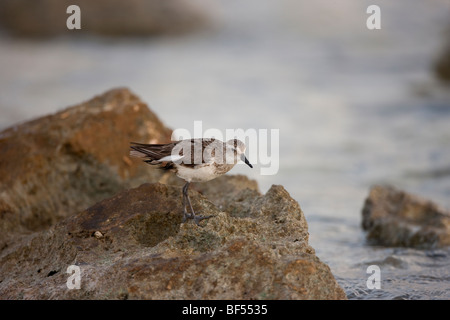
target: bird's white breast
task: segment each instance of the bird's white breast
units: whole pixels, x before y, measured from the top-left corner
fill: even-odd
[[[211,164],[206,164],[202,165],[199,165],[194,168],[190,167],[180,166],[182,165],[176,165],[177,173],[176,171],[177,176],[189,182],[203,182],[211,180],[225,173],[226,172],[217,172],[216,167]]]

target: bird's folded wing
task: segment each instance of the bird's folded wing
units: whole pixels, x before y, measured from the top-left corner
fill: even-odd
[[[141,158],[146,162],[150,164],[159,164],[164,162],[173,163],[190,166],[212,162],[214,155],[214,149],[210,152],[206,152],[214,145],[215,139],[188,139],[186,140],[178,141],[167,144],[144,144],[132,142],[130,148],[130,156]]]

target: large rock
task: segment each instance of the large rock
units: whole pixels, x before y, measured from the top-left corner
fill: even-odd
[[[186,0],[98,0],[94,1],[86,0],[0,0],[0,25],[13,34],[21,36],[42,37],[61,35],[77,35],[81,33],[86,33],[113,36],[143,36],[170,33],[179,33],[193,30],[206,25],[209,19],[208,5],[204,1]],[[67,30],[66,21],[71,14],[65,12],[70,5],[79,5],[81,12],[81,30]]]
[[[152,142],[170,142],[171,130],[166,128],[139,98],[126,89],[116,89],[76,106],[65,109],[58,113],[6,129],[0,133],[0,251],[8,246],[15,235],[46,229],[62,218],[81,211],[99,201],[127,188],[134,187],[149,181],[158,181],[164,174],[158,170],[150,170],[139,161],[131,161],[128,156],[129,141]]]
[[[304,215],[298,204],[282,186],[273,185],[264,196],[250,187],[242,187],[241,191],[246,191],[244,198],[241,192],[231,195],[222,205],[228,208],[240,208],[239,212],[222,211],[197,191],[190,189],[190,198],[198,213],[215,216],[201,222],[202,228],[191,222],[181,224],[182,215],[181,204],[181,187],[152,183],[124,191],[58,223],[53,227],[22,240],[15,250],[5,250],[0,257],[0,296],[7,299],[248,299],[346,299],[345,294],[337,283],[328,266],[319,260],[308,243],[308,229]],[[81,289],[68,289],[66,284],[69,276],[66,271],[70,265],[79,265],[81,273]],[[225,177],[221,179],[225,189],[229,188],[238,180],[245,181],[243,177]]]
[[[402,246],[420,248],[433,248],[446,246],[450,245],[450,212],[441,208],[434,203],[430,201],[394,188],[390,186],[373,186],[365,203],[362,212],[362,228],[367,231],[367,238],[371,243],[388,246]]]
[[[282,186],[273,186],[264,196],[260,193],[257,183],[243,176],[224,176],[206,183],[195,183],[190,190],[192,203],[198,213],[214,217],[201,222],[202,228],[190,221],[182,225],[181,188],[184,182],[173,174],[148,166],[140,160],[128,159],[129,141],[161,143],[170,141],[171,131],[134,95],[125,89],[116,89],[58,113],[10,128],[0,133],[0,245],[0,297],[4,299],[281,299],[346,299],[345,294],[334,278],[328,266],[318,259],[309,243],[307,222],[299,205]],[[81,289],[69,289],[67,269],[71,264],[81,268]]]

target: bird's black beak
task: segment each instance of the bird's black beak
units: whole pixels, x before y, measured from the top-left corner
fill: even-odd
[[[247,158],[246,158],[244,154],[241,155],[241,160],[251,168],[253,168],[253,167],[249,162]]]

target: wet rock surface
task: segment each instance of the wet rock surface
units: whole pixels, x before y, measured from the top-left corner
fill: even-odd
[[[194,183],[189,192],[196,213],[214,217],[201,221],[202,228],[190,221],[182,223],[182,180],[171,173],[152,168],[141,161],[128,159],[129,141],[157,143],[169,142],[171,131],[128,89],[115,89],[79,105],[8,129],[0,133],[0,150],[4,156],[0,160],[0,223],[1,228],[0,273],[0,298],[5,299],[346,299],[346,295],[335,279],[327,265],[321,262],[308,242],[308,226],[300,206],[282,186],[274,185],[264,194],[260,192],[257,183],[241,175],[226,175],[205,183]],[[66,273],[70,265],[80,267],[81,289],[69,289],[67,283],[71,273]]]
[[[450,212],[442,208],[430,201],[397,189],[391,186],[374,186],[370,191],[369,195],[365,202],[362,214],[363,217],[362,224],[363,229],[367,231],[367,238],[370,243],[387,246],[401,246],[419,248],[431,248],[442,247],[450,245]]]

